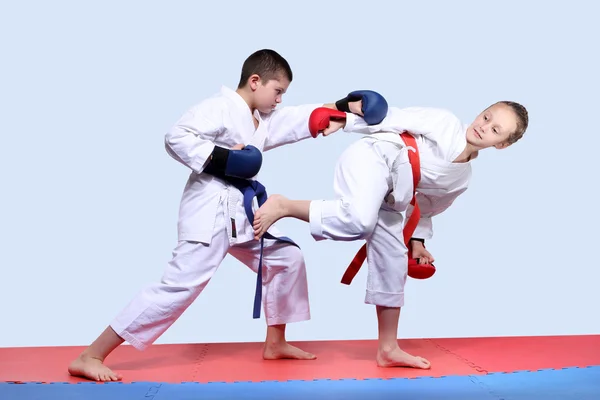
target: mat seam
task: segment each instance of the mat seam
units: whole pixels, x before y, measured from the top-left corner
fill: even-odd
[[[476,383],[486,387],[489,392],[497,396],[502,396],[492,390],[486,383],[479,380],[479,377],[487,375],[514,374],[543,372],[546,371],[555,371],[577,369],[600,368],[600,363],[583,367],[578,366],[555,368],[548,368],[532,370],[522,370],[507,372],[490,372],[484,375],[464,375],[460,374],[456,375],[435,376],[405,377],[369,378],[360,379],[358,378],[340,378],[338,379],[326,378],[303,380],[302,379],[281,381],[283,380],[247,381],[225,382],[220,381],[202,382],[197,381],[193,382],[201,385],[212,384],[259,383],[282,382],[305,381],[303,382],[314,381],[323,381],[366,380],[403,380],[426,379],[441,379],[449,377],[469,377],[471,380],[476,379]],[[156,381],[152,382],[137,381],[135,382],[99,382],[91,381],[77,382],[59,381],[55,382],[35,381],[0,381],[0,385],[103,385],[101,384],[113,385],[152,384],[148,390],[149,394],[151,389],[157,388],[157,392],[163,385],[177,385],[177,383]]]
[[[149,400],[153,400],[158,393],[163,384],[161,383],[157,384],[159,385],[153,385],[149,388],[144,397],[145,399]]]
[[[444,352],[453,356],[464,363],[471,368],[478,372],[480,372],[485,374],[489,374],[489,371],[482,367],[474,363],[454,352],[446,348],[440,344],[438,343],[433,339],[426,339],[439,349]]]
[[[480,388],[488,393],[496,399],[499,400],[507,400],[504,396],[497,392],[486,384],[486,383],[480,380],[478,375],[468,375],[469,379],[476,385],[480,387]]]
[[[197,376],[199,372],[200,368],[201,365],[209,351],[210,344],[203,344],[203,345],[198,353],[196,358],[194,362],[194,366],[192,370],[191,378],[190,382],[198,382],[198,380]]]

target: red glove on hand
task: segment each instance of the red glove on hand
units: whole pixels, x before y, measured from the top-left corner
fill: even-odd
[[[319,107],[314,110],[311,114],[309,118],[309,130],[313,138],[316,138],[323,131],[329,127],[330,121],[334,119],[341,120],[346,120],[346,114],[345,112],[332,109],[324,107]]]
[[[427,279],[434,275],[436,271],[435,265],[429,263],[423,264],[419,264],[417,259],[409,259],[408,266],[408,276],[414,279]]]

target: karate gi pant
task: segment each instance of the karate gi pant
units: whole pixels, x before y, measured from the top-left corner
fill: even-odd
[[[172,325],[193,302],[204,289],[228,253],[257,273],[260,253],[260,240],[230,246],[226,225],[226,201],[222,201],[218,208],[212,241],[209,245],[198,242],[179,241],[159,283],[152,284],[142,290],[111,323],[113,330],[136,349],[143,350],[153,343]],[[307,277],[304,258],[301,250],[294,246],[265,238],[263,254],[263,307],[267,324],[272,325],[291,323],[310,319]]]
[[[407,278],[408,266],[408,251],[403,238],[403,231],[407,210],[413,195],[412,171],[408,156],[408,149],[398,144],[371,138],[364,138],[351,145],[341,156],[336,166],[334,180],[335,200],[321,200],[311,202],[309,216],[311,233],[316,240],[353,241],[363,239],[367,241],[367,255],[368,273],[365,303],[390,307],[402,307],[404,303],[404,289]]]

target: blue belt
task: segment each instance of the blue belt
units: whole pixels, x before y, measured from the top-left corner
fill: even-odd
[[[231,184],[242,192],[245,211],[252,226],[254,221],[253,202],[255,196],[258,202],[259,207],[263,205],[268,198],[265,186],[259,182],[250,180],[232,178],[225,178],[226,181]],[[299,247],[292,239],[284,236],[280,237],[276,237],[267,232],[260,238],[260,256],[258,269],[254,304],[253,319],[260,318],[260,313],[262,301],[262,269],[264,242],[264,237],[274,240],[287,243]]]

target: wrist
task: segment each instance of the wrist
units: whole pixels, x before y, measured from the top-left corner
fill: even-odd
[[[424,239],[416,238],[411,238],[409,241],[410,244],[413,249],[418,248],[424,248]]]
[[[219,169],[224,171],[226,166],[230,150],[219,146],[215,146],[212,153],[211,154],[211,160],[214,161],[215,167]]]
[[[342,99],[339,100],[335,102],[335,106],[337,110],[342,111],[348,113],[350,113],[349,100],[347,96],[346,98]]]
[[[352,132],[355,128],[357,117],[354,113],[346,112],[346,116],[342,130],[346,132]]]
[[[229,150],[223,147],[215,146],[211,154],[210,154],[208,163],[204,169],[204,172],[208,173],[215,176],[223,176],[226,168],[229,155]]]

